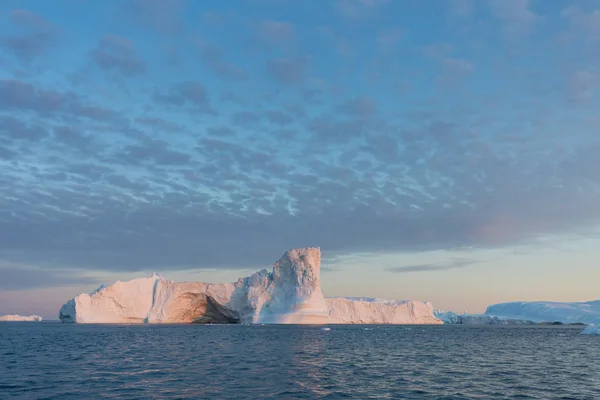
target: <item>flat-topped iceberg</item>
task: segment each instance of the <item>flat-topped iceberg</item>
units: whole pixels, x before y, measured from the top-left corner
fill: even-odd
[[[27,316],[23,316],[14,314],[12,315],[8,315],[0,316],[0,321],[3,322],[41,322],[43,317],[35,315]]]
[[[389,300],[374,298],[326,298],[329,311],[329,323],[334,324],[440,324],[444,323],[433,315],[433,307],[431,303],[418,301],[403,301]]]
[[[506,318],[526,320],[530,320],[536,322],[546,322],[575,323],[596,324],[600,323],[600,300],[585,302],[548,302],[544,301],[530,302],[511,302],[492,305],[487,307],[484,315],[494,316],[500,318]]]
[[[59,315],[60,321],[80,323],[248,323],[293,324],[360,323],[420,324],[438,324],[442,322],[434,317],[431,304],[413,301],[400,302],[383,300],[367,301],[360,299],[335,298],[325,299],[321,290],[320,275],[321,253],[319,248],[299,248],[287,251],[280,260],[275,263],[271,273],[264,269],[236,282],[214,284],[199,282],[173,282],[155,274],[151,277],[135,279],[125,282],[117,282],[109,286],[102,286],[90,294],[81,294],[62,306]]]

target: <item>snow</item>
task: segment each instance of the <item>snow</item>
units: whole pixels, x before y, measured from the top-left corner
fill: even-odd
[[[16,315],[12,314],[14,315],[8,315],[0,316],[0,321],[5,322],[41,322],[43,317],[35,315],[27,316]]]
[[[600,326],[594,324],[590,324],[583,329],[581,333],[583,335],[600,335]]]
[[[532,302],[516,302],[502,303],[489,306],[484,315],[495,316],[501,318],[508,318],[534,321],[539,322],[583,323],[590,324],[600,323],[600,300],[585,302],[548,302],[544,301]]]
[[[444,323],[433,315],[433,308],[430,303],[415,301],[402,301],[378,299],[342,298],[326,298],[329,310],[329,324],[440,324]]]
[[[434,317],[432,304],[415,301],[400,301],[371,298],[323,298],[320,277],[321,253],[319,248],[299,248],[287,251],[274,265],[271,272],[264,269],[235,282],[214,284],[199,282],[173,282],[157,274],[147,278],[139,278],[124,282],[119,281],[109,286],[103,285],[91,293],[79,295],[62,306],[59,315],[62,322],[89,323],[231,323],[254,324],[318,324],[335,323],[418,324],[441,324],[440,320]]]

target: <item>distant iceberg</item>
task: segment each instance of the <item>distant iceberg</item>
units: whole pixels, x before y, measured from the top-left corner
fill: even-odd
[[[600,335],[600,326],[593,324],[589,324],[591,325],[587,325],[582,331],[581,334],[584,335]]]
[[[321,290],[320,273],[321,253],[319,248],[300,248],[287,251],[274,265],[271,273],[264,269],[246,278],[240,278],[237,282],[214,284],[199,282],[175,282],[167,280],[156,274],[150,277],[115,283],[109,286],[102,286],[90,294],[82,294],[70,300],[62,306],[59,315],[60,321],[79,323],[231,323],[254,324],[331,324],[354,323],[408,324],[442,324],[440,320],[434,317],[432,304],[415,301],[393,301],[381,299],[324,298]]]
[[[39,322],[43,321],[41,316],[33,315],[29,316],[13,315],[3,315],[5,316],[0,316],[0,321],[3,322]]]
[[[485,315],[494,316],[500,318],[506,318],[530,320],[536,322],[557,322],[565,324],[573,323],[596,324],[600,323],[600,300],[585,302],[547,302],[543,301],[533,302],[514,302],[502,303],[489,306],[485,311]]]
[[[504,318],[482,314],[470,314],[464,313],[461,315],[451,311],[434,310],[434,315],[446,324],[473,325],[527,325],[536,323],[530,320]]]

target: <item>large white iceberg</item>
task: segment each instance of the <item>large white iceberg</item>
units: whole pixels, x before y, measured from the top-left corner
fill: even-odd
[[[325,299],[321,291],[320,276],[321,253],[319,248],[301,248],[287,251],[280,260],[274,264],[272,272],[262,270],[236,282],[215,284],[196,282],[175,282],[167,280],[156,274],[148,278],[140,278],[125,282],[117,282],[109,286],[102,286],[92,293],[79,295],[62,306],[58,317],[64,322],[89,323],[270,323],[293,324],[360,323],[421,324],[441,323],[433,314],[433,309],[430,304],[415,301],[399,302],[381,300],[365,301],[358,299],[336,298]]]
[[[35,315],[27,316],[16,315],[12,314],[14,315],[8,315],[0,316],[0,321],[5,322],[41,322],[43,317]]]
[[[504,318],[527,320],[538,322],[582,323],[589,324],[596,324],[600,323],[600,300],[585,302],[548,302],[544,301],[532,302],[514,302],[502,303],[488,306],[485,312],[486,315]]]

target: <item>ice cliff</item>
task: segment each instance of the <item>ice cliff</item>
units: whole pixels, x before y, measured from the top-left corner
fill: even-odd
[[[501,318],[506,318],[528,320],[539,322],[583,323],[588,324],[596,324],[600,323],[600,300],[585,302],[511,302],[492,305],[486,308],[485,315]]]
[[[399,301],[371,298],[326,298],[329,311],[329,323],[334,324],[442,324],[442,322],[433,315],[433,306],[429,302],[411,301]]]
[[[399,302],[374,299],[370,301],[359,299],[335,298],[325,299],[321,291],[320,274],[321,253],[319,248],[300,248],[289,250],[273,267],[272,272],[262,270],[235,282],[215,284],[196,282],[175,282],[167,280],[156,274],[148,278],[140,278],[125,282],[117,282],[109,286],[102,286],[90,294],[81,294],[62,306],[58,317],[64,322],[89,323],[271,323],[294,324],[357,323],[422,324],[442,323],[433,314],[431,304],[413,301]]]
[[[29,316],[11,315],[3,315],[5,316],[0,316],[0,321],[5,322],[39,322],[43,321],[41,316],[33,315]]]

